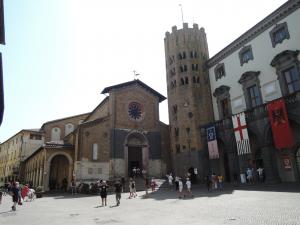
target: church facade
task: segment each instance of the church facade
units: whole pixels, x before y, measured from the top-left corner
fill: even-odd
[[[27,159],[24,168],[23,180],[32,181],[34,186],[43,186],[45,190],[54,189],[61,187],[63,179],[67,179],[69,184],[72,178],[78,181],[94,181],[100,179],[112,179],[131,176],[132,169],[135,167],[146,171],[149,176],[161,177],[170,169],[169,142],[169,131],[168,126],[159,121],[159,103],[166,98],[139,80],[135,80],[106,88],[101,93],[109,95],[90,113],[48,122],[43,125],[42,129],[45,133],[45,137],[46,143]]]

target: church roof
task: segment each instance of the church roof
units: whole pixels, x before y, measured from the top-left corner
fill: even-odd
[[[138,85],[142,87],[153,94],[159,98],[159,102],[161,102],[165,100],[166,98],[158,92],[153,89],[141,81],[137,79],[132,81],[131,81],[115,85],[104,88],[101,94],[109,93],[112,89],[118,89],[133,85],[137,84]]]

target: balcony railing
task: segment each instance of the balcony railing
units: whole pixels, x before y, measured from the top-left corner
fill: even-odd
[[[250,123],[254,121],[260,120],[264,118],[268,117],[268,111],[267,106],[268,102],[259,106],[249,109],[244,112],[245,114],[246,119],[247,123]],[[287,110],[288,112],[293,109],[300,107],[300,91],[297,91],[292,94],[282,97],[285,99]],[[232,129],[233,127],[232,123],[231,116],[214,122],[217,129],[223,130]],[[279,100],[277,99],[276,99],[272,101]]]

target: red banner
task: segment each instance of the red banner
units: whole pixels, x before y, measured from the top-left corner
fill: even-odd
[[[276,148],[280,149],[293,147],[294,143],[294,140],[292,132],[289,124],[287,112],[284,99],[279,99],[268,104],[268,111],[269,117],[271,124],[275,146]]]

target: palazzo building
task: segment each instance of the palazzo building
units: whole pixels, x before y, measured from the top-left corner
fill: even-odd
[[[175,173],[181,175],[186,173],[188,168],[198,168],[200,181],[213,172],[224,175],[226,181],[232,181],[234,177],[244,174],[247,168],[253,168],[254,172],[259,167],[263,167],[267,181],[300,181],[300,62],[300,30],[298,24],[300,20],[300,0],[289,0],[284,4],[231,43],[215,55],[209,58],[206,38],[203,27],[199,31],[197,23],[191,29],[184,23],[182,29],[172,28],[172,33],[167,32],[165,38],[166,70],[168,93],[170,134],[173,169]],[[270,120],[268,114],[268,103],[277,99],[283,99],[287,109],[287,115],[291,130],[291,134],[286,136],[294,140],[293,147],[276,149]],[[232,116],[242,112],[245,113],[251,152],[239,156],[233,127]],[[210,159],[207,141],[206,127],[215,126],[219,155],[218,159]]]

